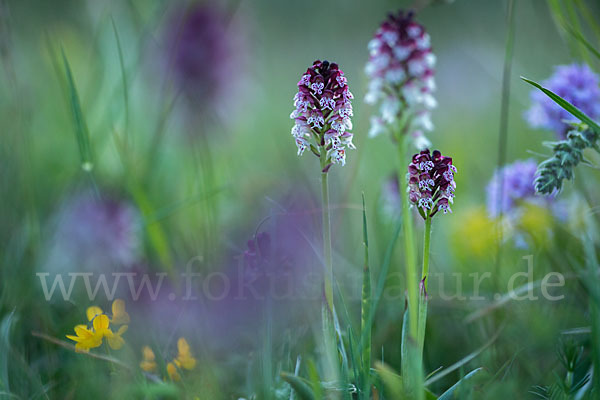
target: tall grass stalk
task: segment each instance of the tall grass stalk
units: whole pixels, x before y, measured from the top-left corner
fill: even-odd
[[[363,233],[364,255],[361,310],[361,335],[365,335],[365,340],[362,344],[361,352],[362,360],[363,382],[362,389],[364,398],[370,398],[370,379],[371,357],[372,333],[372,325],[369,320],[369,316],[371,312],[371,302],[372,296],[370,271],[369,262],[368,235],[365,199],[365,198],[364,193],[362,194],[363,216]]]

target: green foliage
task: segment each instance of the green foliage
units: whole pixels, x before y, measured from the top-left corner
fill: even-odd
[[[551,194],[555,191],[560,191],[564,180],[572,180],[574,177],[574,170],[584,159],[583,151],[589,148],[599,151],[598,143],[599,133],[583,126],[568,132],[567,139],[558,142],[548,143],[548,146],[552,148],[554,156],[540,163],[538,167],[538,176],[535,181],[536,191],[542,194]]]

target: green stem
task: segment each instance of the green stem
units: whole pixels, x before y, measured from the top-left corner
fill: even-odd
[[[427,279],[429,271],[430,246],[431,232],[432,218],[430,215],[425,221],[424,241],[423,254],[423,262],[421,278],[422,280],[425,279],[424,284],[424,289],[427,290]]]
[[[429,215],[425,221],[423,252],[423,262],[421,278],[423,283],[422,291],[420,291],[419,300],[418,327],[418,339],[419,361],[422,362],[425,334],[427,317],[427,309],[428,305],[427,294],[427,285],[429,273],[430,245],[432,220],[433,218]]]
[[[402,212],[404,236],[405,258],[406,277],[408,296],[409,324],[409,329],[410,337],[417,338],[417,321],[415,317],[417,314],[417,297],[418,279],[416,273],[416,258],[413,223],[410,207],[407,197],[406,166],[405,166],[407,138],[405,137],[399,137],[399,166],[398,175],[399,191],[402,203]]]
[[[404,391],[407,397],[416,400],[422,400],[424,395],[423,386],[423,374],[421,358],[418,352],[418,336],[419,332],[418,325],[418,289],[419,283],[417,275],[417,264],[414,237],[413,221],[407,194],[408,185],[406,178],[407,170],[406,155],[409,136],[398,134],[399,150],[399,164],[398,175],[399,191],[402,204],[402,218],[404,234],[406,279],[406,285],[408,293],[408,321],[404,320],[408,325],[408,338],[402,340],[407,348],[403,351],[402,366],[402,374],[405,379]]]
[[[325,268],[324,281],[324,286],[326,301],[330,312],[333,312],[333,289],[332,285],[333,279],[332,252],[329,206],[328,181],[328,174],[325,172],[321,172],[322,211],[323,246],[323,252]],[[326,166],[327,158],[327,151],[324,146],[320,146],[320,157],[321,171],[323,171]]]

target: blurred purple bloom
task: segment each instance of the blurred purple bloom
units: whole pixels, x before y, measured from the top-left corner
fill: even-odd
[[[364,70],[370,79],[369,88],[364,100],[370,104],[380,103],[380,115],[372,118],[369,136],[374,137],[384,132],[398,121],[405,112],[410,114],[410,125],[407,133],[412,135],[418,148],[427,148],[429,144],[423,133],[434,129],[429,113],[437,104],[432,94],[435,89],[434,69],[436,58],[431,49],[430,37],[423,26],[414,21],[412,12],[399,11],[398,14],[390,14],[382,24],[369,44],[369,59]]]
[[[599,77],[586,65],[571,64],[555,67],[555,73],[549,78],[540,84],[555,93],[579,108],[592,119],[597,120],[600,116],[600,98]],[[524,114],[528,122],[533,128],[542,128],[554,131],[560,139],[566,138],[566,133],[570,128],[563,120],[577,120],[571,114],[558,105],[541,91],[534,89],[531,93],[532,107]]]
[[[169,62],[177,85],[194,108],[195,113],[217,112],[222,114],[226,108],[230,109],[232,100],[236,97],[233,93],[239,81],[241,54],[240,36],[237,25],[232,21],[230,16],[215,3],[207,2],[199,2],[176,14],[169,27],[168,42]]]
[[[511,164],[505,166],[495,172],[487,187],[487,206],[489,214],[493,217],[498,217],[501,213],[510,215],[518,207],[520,202],[528,202],[541,205],[547,204],[553,200],[553,196],[544,197],[536,195],[534,183],[537,167],[536,161],[532,159],[526,160],[518,160]]]
[[[214,344],[228,346],[232,343],[240,345],[247,340],[246,345],[256,346],[255,332],[260,331],[265,325],[266,312],[272,312],[273,320],[274,337],[280,337],[293,321],[298,324],[305,314],[309,315],[309,310],[320,305],[322,293],[322,275],[320,257],[315,251],[310,238],[316,237],[318,230],[311,217],[314,210],[305,208],[311,202],[306,202],[297,208],[295,207],[282,214],[280,209],[265,224],[261,225],[261,231],[250,237],[246,248],[233,257],[238,262],[223,271],[228,278],[230,290],[224,298],[206,302],[209,315],[206,322],[207,328],[214,337]],[[311,322],[306,320],[306,327]]]
[[[139,259],[141,242],[140,237],[141,222],[139,213],[130,203],[115,198],[105,197],[99,199],[90,193],[84,193],[73,198],[64,205],[57,217],[57,224],[54,233],[47,266],[54,270],[71,271],[108,271],[121,267],[131,268]]]

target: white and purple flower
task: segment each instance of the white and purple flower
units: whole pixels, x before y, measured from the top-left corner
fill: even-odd
[[[434,129],[430,116],[431,109],[436,108],[436,101],[432,94],[435,89],[434,70],[436,59],[431,49],[430,37],[422,26],[414,21],[412,12],[407,13],[400,11],[397,15],[392,14],[384,21],[369,44],[370,57],[364,70],[371,81],[364,101],[370,104],[380,104],[380,118],[372,119],[369,136],[374,137],[386,131],[404,117],[408,117],[408,122],[403,134],[410,134],[414,139],[415,146],[421,149],[427,147],[428,142],[423,133]]]
[[[346,149],[356,149],[352,142],[353,134],[349,132],[352,128],[351,118],[353,114],[351,100],[354,98],[347,85],[347,79],[339,68],[337,64],[324,61],[316,60],[298,82],[298,92],[294,97],[294,104],[295,108],[290,117],[295,120],[295,124],[291,131],[298,149],[298,155],[302,155],[309,146],[318,157],[327,157],[327,166],[324,172],[328,171],[331,164],[339,164],[344,165],[346,160]]]
[[[452,158],[444,156],[436,149],[431,154],[428,148],[414,155],[411,162],[408,167],[409,201],[419,209],[419,212],[424,219],[432,217],[439,211],[445,213],[452,212],[450,206],[453,202],[455,188],[454,175],[457,171],[456,167],[452,163]]]

